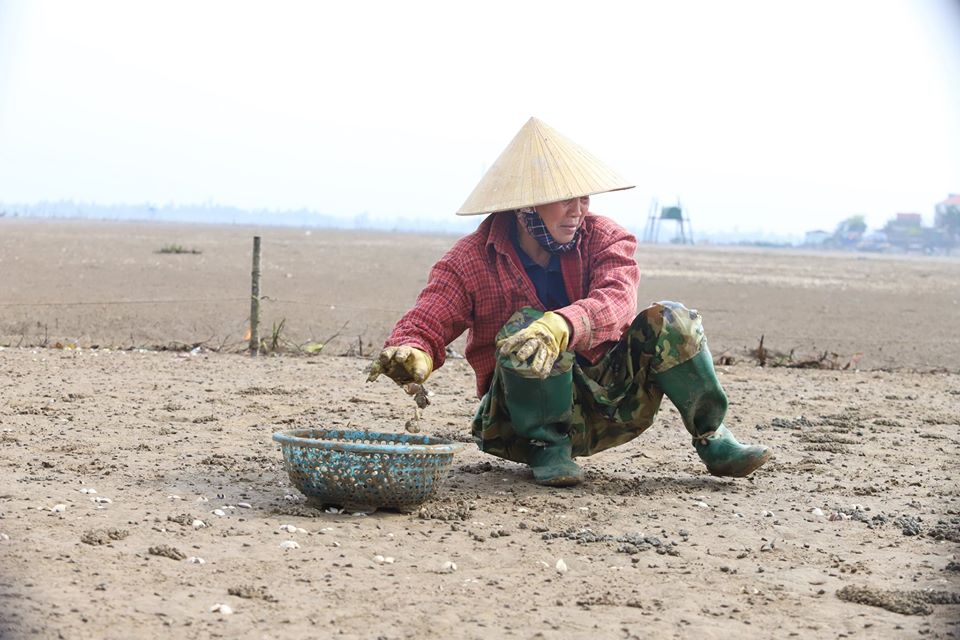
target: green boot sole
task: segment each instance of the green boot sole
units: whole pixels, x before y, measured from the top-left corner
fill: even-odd
[[[530,463],[536,484],[554,487],[569,487],[578,485],[583,482],[583,473],[581,468],[572,460],[570,444],[556,444],[544,446],[535,446],[531,452]]]
[[[655,374],[655,381],[677,408],[688,431],[693,435],[694,446],[711,475],[729,477],[745,477],[767,462],[772,454],[768,447],[757,445],[742,445],[723,424],[728,402],[727,398],[717,378],[709,350],[705,346],[695,357],[665,371]]]
[[[760,445],[741,445],[722,423],[713,435],[699,436],[695,438],[694,445],[701,459],[706,465],[708,472],[714,476],[729,477],[746,477],[768,461],[772,457],[772,452],[768,447]]]
[[[563,371],[555,372],[545,379],[529,377],[513,369],[509,364],[501,361],[501,370],[505,402],[514,431],[520,436],[529,440],[528,462],[537,484],[555,487],[568,487],[581,484],[583,480],[583,471],[573,460],[571,439],[568,433],[572,413],[573,391],[572,367],[568,366]],[[568,364],[572,364],[572,356],[567,356]]]

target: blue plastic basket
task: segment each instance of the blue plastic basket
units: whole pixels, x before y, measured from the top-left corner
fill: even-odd
[[[281,445],[287,472],[293,485],[316,505],[340,505],[347,510],[371,512],[378,508],[390,508],[409,512],[432,497],[445,481],[454,454],[462,449],[463,445],[431,436],[309,428],[273,433],[273,439]]]

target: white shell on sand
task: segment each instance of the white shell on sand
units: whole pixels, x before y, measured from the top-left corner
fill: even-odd
[[[63,513],[66,509],[66,505],[62,504],[57,504],[49,510],[52,512],[55,513]]]
[[[198,519],[194,519],[192,523],[193,528],[198,529],[203,528],[209,526],[203,521]]]
[[[560,574],[568,572],[568,567],[563,559],[559,559],[556,563],[555,568]]]
[[[210,608],[210,612],[217,613],[224,615],[229,615],[233,613],[233,608],[226,604],[217,603]]]
[[[93,488],[82,488],[78,490],[84,494],[96,494],[97,490]]]
[[[202,558],[195,556],[191,556],[185,559],[186,563],[197,564],[204,564],[205,562],[206,561]]]
[[[298,528],[294,525],[290,524],[284,524],[279,527],[280,532],[281,531],[293,533],[297,532]]]
[[[238,502],[237,505],[240,508],[245,509],[249,509],[253,507],[250,503],[242,502]]]
[[[217,516],[222,517],[226,515],[226,513],[221,509],[214,509],[211,513]]]
[[[458,570],[457,564],[451,561],[445,561],[441,567],[441,572],[446,573],[450,573],[454,572]]]
[[[280,543],[280,548],[286,550],[297,549],[301,546],[295,541],[291,540],[287,540]]]

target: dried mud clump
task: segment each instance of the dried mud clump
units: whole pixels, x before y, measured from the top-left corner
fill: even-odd
[[[575,600],[576,605],[587,610],[595,606],[622,606],[640,609],[645,608],[639,599],[624,599],[620,596],[609,591],[607,591],[600,595],[588,594]]]
[[[950,522],[940,521],[928,531],[926,535],[937,540],[944,540],[956,543],[960,543],[960,518],[953,518]]]
[[[560,532],[546,532],[541,536],[543,540],[565,539],[573,541],[579,544],[587,544],[605,542],[613,542],[620,543],[616,550],[620,553],[633,555],[653,548],[660,555],[678,556],[679,552],[675,547],[674,543],[667,544],[656,537],[635,533],[630,533],[617,536],[595,532],[589,529],[578,529],[573,528]]]
[[[151,555],[166,557],[177,561],[186,559],[187,556],[177,548],[166,545],[158,545],[149,548],[147,552]]]
[[[920,534],[923,528],[922,522],[919,518],[910,516],[900,516],[893,521],[895,525],[901,528],[903,535],[908,536],[915,536]]]
[[[460,500],[457,504],[432,504],[423,506],[418,510],[417,514],[420,519],[427,520],[452,521],[465,521],[470,519],[471,506]]]
[[[812,428],[817,425],[806,417],[800,416],[793,419],[775,417],[771,420],[770,425],[771,427],[776,428],[796,430]]]
[[[80,539],[82,543],[94,546],[104,545],[114,541],[121,540],[129,536],[129,531],[115,528],[109,528],[107,529],[97,529],[89,530],[83,533]]]
[[[296,503],[284,503],[277,506],[271,510],[272,515],[302,517],[315,518],[324,516],[324,511],[318,506],[312,506],[308,504]]]
[[[883,608],[889,611],[906,615],[928,615],[934,611],[931,605],[954,604],[960,604],[960,593],[955,593],[943,591],[897,590],[887,590],[849,585],[837,591],[836,596],[845,601]]]
[[[247,599],[258,599],[270,602],[278,602],[277,598],[269,593],[265,586],[255,587],[251,585],[242,585],[228,588],[228,594],[234,596]]]
[[[803,451],[820,452],[824,452],[838,454],[850,453],[849,447],[845,445],[833,443],[815,443],[817,444],[812,444],[802,447]]]

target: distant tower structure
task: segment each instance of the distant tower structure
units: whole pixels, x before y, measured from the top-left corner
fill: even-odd
[[[651,202],[647,222],[644,230],[643,243],[658,243],[661,222],[665,220],[674,222],[677,232],[671,242],[682,244],[694,244],[692,225],[688,211],[677,199],[676,205],[662,206],[655,197]]]

